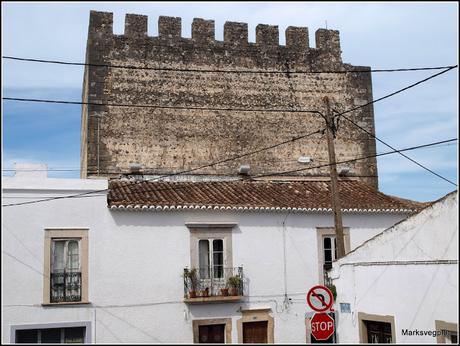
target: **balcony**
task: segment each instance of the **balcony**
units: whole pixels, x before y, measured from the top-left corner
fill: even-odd
[[[231,302],[241,300],[244,294],[243,267],[228,268],[216,267],[193,268],[191,269],[185,268],[183,276],[184,280],[184,302],[191,304],[203,303],[222,302]]]
[[[50,303],[76,302],[81,301],[81,272],[67,272],[54,272],[50,274],[51,280],[50,284],[51,288]]]

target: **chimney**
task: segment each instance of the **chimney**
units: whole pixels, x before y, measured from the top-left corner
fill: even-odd
[[[14,166],[15,171],[14,178],[40,179],[47,179],[47,170],[48,172],[47,164],[22,163],[15,163]]]

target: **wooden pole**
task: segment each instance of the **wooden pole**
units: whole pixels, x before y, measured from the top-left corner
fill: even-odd
[[[334,221],[337,246],[337,259],[342,258],[345,254],[341,208],[339,196],[338,186],[337,169],[335,164],[336,160],[335,155],[334,138],[333,140],[335,130],[333,118],[330,111],[329,101],[328,97],[323,97],[326,107],[326,113],[325,117],[326,123],[326,129],[330,168],[330,186],[332,206],[334,217]]]

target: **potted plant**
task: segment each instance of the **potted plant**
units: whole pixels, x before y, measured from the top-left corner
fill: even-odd
[[[333,299],[335,302],[337,294],[336,286],[332,284],[327,284],[326,286],[331,292],[333,296]]]
[[[206,289],[200,290],[200,296],[203,297],[209,297],[209,287],[204,288]]]
[[[227,296],[229,295],[229,291],[228,287],[225,287],[220,289],[221,295],[222,296]]]
[[[239,295],[240,292],[239,291],[242,284],[242,278],[238,276],[233,276],[229,277],[227,282],[229,287],[230,287],[230,292],[229,290],[230,295]]]
[[[198,285],[197,268],[193,268],[189,270],[190,269],[186,268],[185,267],[183,276],[185,280],[186,285],[188,289],[188,292],[189,298],[195,298],[197,297],[196,290]],[[188,284],[189,285],[191,286],[189,288]]]

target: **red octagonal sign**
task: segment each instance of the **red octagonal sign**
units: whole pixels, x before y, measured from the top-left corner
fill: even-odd
[[[334,321],[331,316],[326,313],[316,313],[313,317],[311,321],[311,329],[313,337],[317,340],[327,340],[334,332]]]

